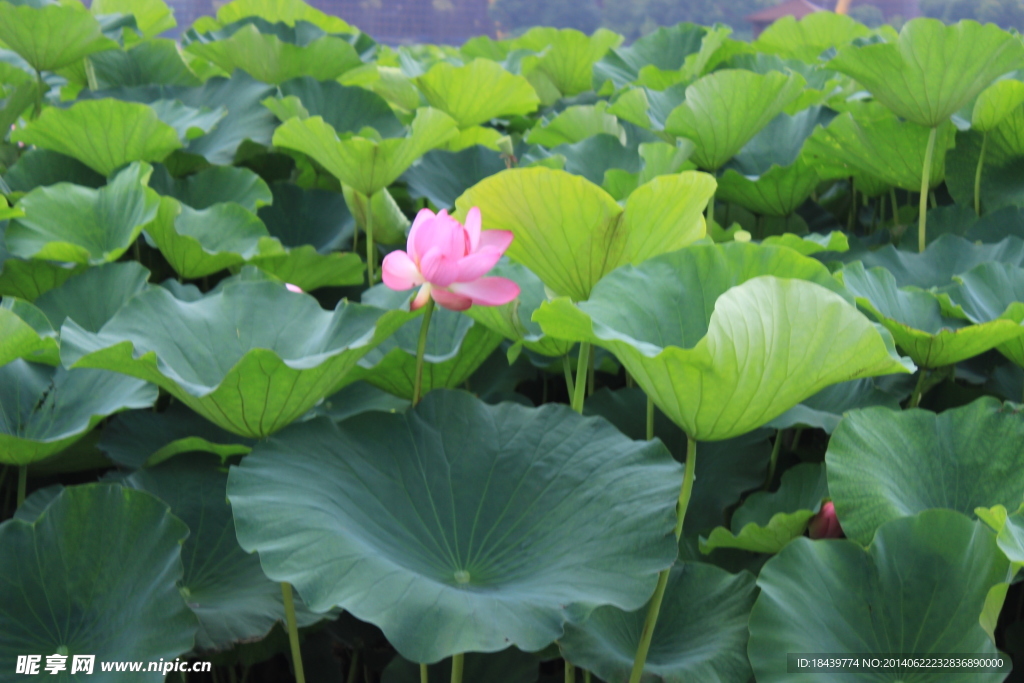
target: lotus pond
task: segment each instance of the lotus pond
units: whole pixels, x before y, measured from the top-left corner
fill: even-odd
[[[619,34],[536,28],[516,38],[393,48],[297,0],[234,0],[170,40],[175,17],[162,0],[0,1],[0,680],[236,682],[240,681],[725,683],[826,681],[1003,682],[1024,666],[1024,418],[1024,43],[993,25],[912,20],[899,33],[826,12],[777,22],[752,43],[732,39],[728,28],[679,24],[625,45]],[[793,657],[879,659],[878,670],[801,672]],[[160,662],[156,670],[112,670],[124,662]],[[928,666],[885,659],[900,655],[948,663]]]

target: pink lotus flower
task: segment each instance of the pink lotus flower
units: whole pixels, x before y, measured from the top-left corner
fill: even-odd
[[[289,283],[285,283],[287,290],[296,293],[303,293],[302,289],[296,285]]]
[[[837,519],[833,502],[830,501],[823,504],[820,511],[811,520],[809,524],[808,531],[810,538],[814,539],[835,538],[843,538],[845,535]]]
[[[422,307],[431,298],[444,308],[459,311],[468,309],[472,305],[497,306],[510,302],[520,294],[517,283],[505,278],[483,276],[494,267],[513,239],[511,231],[494,230],[482,231],[480,210],[474,206],[467,214],[464,226],[443,210],[436,215],[428,209],[420,210],[408,234],[407,251],[395,251],[388,254],[382,264],[383,281],[391,290],[402,291],[421,286],[411,305],[412,311]]]

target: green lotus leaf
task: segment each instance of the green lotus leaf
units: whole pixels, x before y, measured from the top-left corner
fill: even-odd
[[[891,337],[875,327],[840,294],[840,286],[822,265],[787,248],[732,243],[724,245],[696,245],[615,271],[595,286],[589,301],[575,304],[564,298],[542,304],[533,317],[548,335],[569,340],[592,342],[613,352],[662,411],[696,440],[714,441],[740,435],[764,424],[829,385],[850,379],[909,371],[914,366],[895,354]]]
[[[299,21],[311,23],[330,33],[350,33],[355,29],[340,18],[326,14],[301,0],[233,0],[217,9],[217,21],[223,25],[230,24],[248,17],[258,17],[272,23],[278,22],[293,26]]]
[[[844,252],[849,250],[849,242],[846,234],[838,231],[834,231],[826,234],[814,233],[803,235],[797,235],[790,233],[770,236],[762,240],[762,244],[767,245],[784,246],[797,251],[803,255],[808,256],[823,252]]]
[[[918,366],[929,368],[936,368],[956,363],[976,356],[1000,345],[1024,336],[1024,304],[1018,320],[1001,319],[975,324],[968,320],[946,315],[938,297],[929,292],[914,288],[901,289],[897,287],[896,278],[888,271],[880,267],[865,269],[861,263],[857,262],[845,267],[839,275],[847,288],[856,298],[858,305],[889,330],[899,348],[910,356]]]
[[[119,47],[117,43],[102,34],[99,22],[81,6],[50,5],[42,7],[34,7],[3,2],[0,6],[0,41],[23,58],[37,71],[53,71],[73,64],[90,54]]]
[[[343,186],[342,193],[346,204],[357,225],[365,232],[368,219],[372,213],[374,238],[377,243],[388,244],[406,244],[411,222],[398,205],[387,188],[381,189],[370,197],[348,186]]]
[[[145,164],[132,164],[117,175],[108,185],[96,190],[64,183],[35,189],[19,201],[18,206],[26,215],[10,223],[6,230],[7,249],[14,255],[19,257],[88,264],[100,264],[118,259],[132,244],[141,232],[143,227],[155,217],[159,200],[156,194],[145,186],[152,168]],[[77,218],[73,223],[66,219],[70,214]]]
[[[401,179],[407,183],[410,194],[414,197],[425,197],[437,207],[450,207],[454,205],[458,197],[471,187],[489,176],[506,169],[506,165],[498,152],[478,145],[458,152],[451,152],[440,150],[429,151],[406,170]]]
[[[527,143],[541,145],[551,148],[564,144],[576,143],[602,133],[616,137],[624,145],[626,141],[626,133],[615,116],[607,112],[607,107],[603,102],[595,105],[579,105],[569,107],[545,124],[532,129],[526,138]]]
[[[622,119],[647,130],[663,131],[670,114],[685,101],[686,85],[680,84],[661,91],[644,88],[636,88],[627,90],[620,95],[607,111]]]
[[[65,154],[79,160],[102,175],[108,176],[125,164],[135,161],[160,161],[182,145],[174,128],[160,120],[154,110],[141,104],[110,99],[80,101],[66,109],[54,107],[46,108],[40,117],[13,133],[10,139]]]
[[[3,234],[4,230],[0,225],[0,296],[13,296],[32,302],[42,293],[60,285],[73,275],[84,270],[87,266],[79,265],[70,266],[31,259],[25,260],[12,256],[4,246]]]
[[[511,279],[520,286],[520,294],[516,299],[502,306],[474,306],[466,311],[465,315],[510,340],[522,344],[525,348],[545,356],[557,357],[568,355],[575,343],[546,336],[538,324],[532,321],[532,314],[547,297],[544,286],[540,279],[525,266],[502,259],[489,273],[489,275]]]
[[[701,485],[694,488],[685,521],[684,536],[691,537],[710,530],[725,523],[725,511],[740,501],[743,493],[759,486],[764,480],[772,446],[766,438],[767,430],[755,430],[737,438],[715,442],[702,442],[696,445],[700,454],[695,467]],[[646,397],[640,388],[629,388],[612,391],[602,388],[586,399],[584,415],[600,415],[617,427],[624,434],[636,440],[646,439]],[[654,434],[680,460],[686,450],[686,435],[660,411],[655,410]]]
[[[498,653],[468,653],[464,660],[463,679],[473,681],[486,681],[490,683],[537,683],[540,662],[537,653],[525,653],[514,648],[509,648]],[[382,674],[381,683],[421,683],[419,664],[398,656],[392,660]],[[450,658],[428,668],[428,677],[432,680],[442,681],[451,679],[451,661]]]
[[[871,35],[870,29],[848,16],[827,12],[816,12],[798,19],[792,16],[783,17],[771,24],[758,36],[753,45],[759,52],[797,59],[807,62],[816,62],[826,50],[847,45],[859,38],[865,38]]]
[[[639,80],[645,68],[651,67],[660,71],[679,71],[685,64],[687,57],[698,52],[706,35],[711,32],[707,28],[684,22],[672,27],[661,27],[639,38],[627,47],[611,48],[604,57],[594,65],[593,73],[595,86],[611,79],[615,88],[619,89]]]
[[[95,15],[123,14],[134,16],[140,34],[147,38],[151,38],[177,26],[174,16],[174,11],[162,0],[97,0],[90,5],[90,11]]]
[[[515,237],[507,252],[509,258],[526,266],[556,293],[578,300],[586,299],[597,282],[620,265],[637,264],[653,256],[681,248],[704,236],[705,225],[701,214],[715,188],[714,179],[704,173],[691,172],[657,178],[636,190],[622,208],[603,190],[585,179],[563,172],[539,167],[504,171],[479,183],[456,200],[457,215],[464,216],[472,206],[480,207],[484,228],[512,230]]]
[[[783,473],[778,491],[770,492],[761,491],[753,494],[732,514],[731,531],[721,526],[711,531],[707,539],[700,538],[700,551],[707,554],[718,548],[737,548],[753,552],[776,553],[794,539],[803,535],[811,518],[817,513],[828,494],[824,468],[819,463],[805,463],[794,466]]]
[[[526,56],[521,60],[522,74],[527,77],[538,91],[546,85],[555,90],[556,96],[571,96],[591,90],[593,67],[606,53],[610,48],[617,47],[622,41],[622,36],[605,29],[599,29],[590,37],[574,29],[538,28],[531,29],[511,42],[512,49],[532,50],[542,54],[535,56]]]
[[[213,109],[206,107],[196,108],[187,106],[178,100],[157,100],[149,105],[160,120],[171,126],[182,141],[187,141],[209,133],[227,114],[226,108],[220,107]]]
[[[5,298],[0,304],[0,367],[17,358],[24,358],[37,362],[55,365],[59,365],[59,347],[56,332],[44,314],[31,304],[16,298]]]
[[[107,416],[126,409],[150,407],[157,398],[156,388],[138,380],[99,370],[69,370],[15,360],[0,368],[0,461],[8,465],[23,466],[58,453],[79,440]]]
[[[391,184],[422,154],[441,145],[456,134],[456,124],[449,116],[436,109],[422,108],[417,111],[408,135],[403,138],[392,138],[379,141],[359,136],[353,136],[340,139],[334,129],[320,117],[301,119],[293,118],[283,123],[274,134],[273,145],[303,152],[319,163],[345,185],[369,196]]]
[[[238,167],[214,166],[182,178],[173,178],[163,166],[156,166],[148,185],[161,195],[169,196],[198,211],[205,210],[217,204],[229,202],[237,204],[252,212],[273,202],[274,197],[266,182],[250,169]]]
[[[286,97],[296,97],[310,116],[320,116],[339,133],[351,132],[357,134],[366,127],[374,128],[384,138],[403,136],[404,128],[384,98],[362,87],[344,86],[334,81],[317,81],[308,75],[280,84],[281,94]]]
[[[822,179],[814,162],[802,156],[793,165],[782,167],[776,165],[758,177],[745,176],[730,168],[718,180],[717,198],[735,203],[757,214],[782,217],[792,214],[814,193]]]
[[[850,411],[833,434],[826,455],[829,484],[838,516],[848,537],[865,545],[880,526],[890,520],[933,508],[949,508],[971,516],[975,508],[1000,504],[1016,510],[1024,499],[1024,475],[1018,465],[1024,454],[1024,417],[1019,410],[986,396],[967,405],[937,414],[918,409],[900,412],[880,407]]]
[[[163,85],[176,86],[199,86],[201,82],[194,72],[186,64],[173,39],[149,39],[124,50],[112,50],[90,56],[89,60],[96,78],[96,84],[100,90],[125,86]]]
[[[23,154],[9,169],[2,179],[13,192],[27,193],[38,187],[64,182],[68,182],[85,187],[98,188],[106,183],[106,178],[75,159],[52,151],[41,149],[32,149]]]
[[[176,582],[182,578],[181,544],[189,529],[168,511],[167,505],[147,493],[104,483],[65,488],[33,522],[15,518],[0,526],[0,541],[8,550],[0,561],[2,596],[0,604],[0,660],[12,672],[17,655],[41,654],[41,672],[48,656],[59,652],[69,656],[61,679],[74,682],[97,681],[109,683],[125,675],[100,671],[100,663],[139,657],[147,661],[173,660],[191,649],[198,622],[183,601]],[[94,672],[70,674],[75,655],[95,655]],[[141,672],[131,678],[144,683],[157,683],[164,680],[164,672]]]
[[[751,669],[746,656],[747,622],[756,594],[755,577],[745,571],[735,575],[713,565],[690,562],[676,564],[671,571],[641,682],[681,683],[696,680],[718,683],[745,683],[751,679]],[[585,623],[567,625],[565,636],[559,640],[559,646],[565,659],[607,681],[625,681],[629,679],[647,612],[646,608],[628,613],[608,606],[596,609]]]
[[[971,127],[983,132],[993,131],[1008,116],[1024,103],[1024,82],[1010,79],[995,82],[979,94],[973,108],[971,120]]]
[[[797,538],[764,565],[757,582],[760,592],[750,616],[748,655],[758,682],[801,682],[808,674],[787,672],[787,653],[835,653],[885,656],[891,653],[910,653],[922,657],[959,653],[981,657],[994,657],[1000,654],[979,621],[990,588],[1007,580],[1008,562],[997,547],[994,534],[979,523],[950,510],[933,510],[887,523],[879,529],[867,550],[848,540],[815,541]],[[948,681],[957,675],[937,668],[911,673],[897,667],[869,675],[876,681]],[[970,680],[995,683],[1007,677],[1006,672],[968,673]],[[814,673],[815,680],[829,683],[850,680],[847,673]]]
[[[797,74],[788,76],[777,72],[758,74],[751,71],[727,69],[714,72],[697,80],[686,89],[685,102],[672,111],[665,124],[665,130],[674,135],[692,140],[697,146],[692,158],[704,170],[717,170],[739,151],[755,135],[799,96],[805,85],[803,77]]]
[[[430,393],[405,415],[374,413],[336,425],[324,419],[299,424],[261,444],[229,473],[228,494],[241,547],[259,553],[264,570],[271,579],[291,582],[313,611],[338,606],[381,628],[403,658],[430,663],[456,653],[499,651],[512,645],[528,651],[539,650],[561,636],[565,621],[577,621],[602,604],[637,610],[650,597],[657,572],[671,565],[677,551],[671,532],[681,470],[659,442],[632,442],[601,418],[582,418],[565,406],[547,405],[537,410],[510,403],[488,406],[467,393],[438,390]],[[393,609],[398,595],[402,596],[402,612]]]
[[[828,66],[855,79],[867,88],[874,98],[902,118],[924,127],[937,127],[977,96],[996,78],[1024,65],[1024,46],[1013,36],[992,24],[982,25],[974,21],[962,21],[949,27],[939,20],[922,18],[907,21],[895,42],[843,47]]]
[[[434,313],[428,326],[422,373],[422,393],[439,388],[455,388],[461,386],[497,347],[502,336],[459,312],[438,308]],[[387,339],[360,360],[357,367],[346,378],[346,382],[360,379],[402,398],[411,399],[414,391],[418,344],[423,318],[419,317],[406,323]],[[378,285],[363,294],[361,300],[365,304],[388,310],[397,309],[408,303],[410,296],[407,292],[396,292],[383,285]]]
[[[599,134],[574,143],[561,144],[549,151],[552,159],[565,159],[560,168],[575,175],[583,176],[596,185],[610,185],[611,179],[617,173],[626,173],[631,180],[636,177],[641,169],[641,162],[636,145],[627,146],[614,136],[606,134]],[[631,182],[630,192],[636,185]],[[544,149],[538,148],[540,154],[544,153]],[[526,154],[524,161],[532,156]]]
[[[983,327],[1015,325],[1017,333],[995,347],[1008,358],[1018,365],[1024,367],[1024,283],[1024,269],[1003,263],[990,262],[982,264],[961,275],[954,277],[958,284],[946,290],[950,298],[971,321]]]
[[[444,62],[437,63],[416,81],[428,104],[446,113],[454,119],[461,129],[484,123],[500,116],[526,115],[535,111],[540,104],[536,91],[526,78],[509,73],[496,62],[485,59],[476,59],[463,66],[457,66]]]
[[[1024,512],[1019,509],[1010,515],[1004,506],[995,506],[990,510],[980,508],[975,511],[979,518],[994,529],[997,534],[997,544],[1011,563],[1011,570],[1024,566]]]
[[[277,621],[283,620],[284,608],[280,584],[269,580],[262,571],[258,557],[242,550],[236,539],[234,520],[225,496],[227,473],[220,465],[220,460],[207,454],[189,454],[151,468],[137,470],[122,481],[124,486],[149,493],[168,504],[172,514],[186,524],[191,532],[183,544],[181,553],[185,571],[180,583],[185,600],[200,622],[194,646],[203,650],[221,650],[240,642],[252,641],[266,636]],[[297,606],[297,621],[300,626],[307,626],[323,619],[324,615],[312,614],[300,602]]]
[[[841,163],[849,168],[906,190],[920,191],[927,145],[930,130],[910,121],[901,121],[890,115],[884,114],[875,106],[867,108],[858,119],[848,112],[838,116],[826,127],[815,131],[808,140],[805,148],[809,156],[830,164]],[[939,126],[929,179],[931,188],[938,186],[944,179],[946,150],[952,145],[956,131],[952,124]]]
[[[257,25],[249,23],[238,28],[225,37],[193,34],[195,38],[185,48],[188,52],[210,61],[228,73],[240,68],[260,82],[278,84],[303,76],[309,76],[317,80],[331,80],[361,65],[361,60],[353,45],[342,37],[324,34],[310,41],[289,42],[274,34],[261,32]]]
[[[314,408],[311,414],[325,416],[336,422],[340,422],[356,415],[371,411],[379,411],[392,413],[405,411],[409,407],[410,402],[395,396],[365,382],[356,382],[346,386],[338,392],[329,396]]]
[[[883,406],[892,410],[900,410],[900,402],[911,394],[911,387],[906,387],[904,392],[898,388],[887,386],[879,380],[871,379],[859,379],[832,385],[822,390],[768,423],[771,428],[784,429],[797,426],[805,426],[820,429],[831,435],[842,419],[843,414],[852,409],[873,406]]]
[[[149,271],[136,261],[110,263],[88,269],[71,277],[63,284],[42,294],[35,302],[35,306],[46,318],[54,330],[59,330],[66,319],[71,319],[89,332],[96,332],[133,297],[148,287]]]
[[[0,103],[0,125],[5,132],[21,118],[38,100],[38,95],[40,88],[37,83],[30,81],[21,84],[5,93],[0,89],[0,94],[8,94]]]
[[[156,287],[135,297],[96,333],[89,333],[71,320],[62,327],[62,360],[67,366],[105,368],[151,381],[217,425],[238,435],[259,438],[275,432],[302,415],[341,382],[358,360],[415,314],[401,311],[386,311],[343,301],[333,312],[323,311],[309,295],[288,292],[279,282],[235,280],[193,302],[178,300],[167,289]]]
[[[783,112],[773,119],[744,145],[726,165],[725,169],[732,169],[745,176],[761,176],[777,166],[782,167],[791,166],[800,161],[806,140],[820,127],[826,126],[833,121],[837,114],[829,108],[820,105],[809,107],[792,115]],[[825,178],[830,177],[830,169],[819,163],[819,170]]]

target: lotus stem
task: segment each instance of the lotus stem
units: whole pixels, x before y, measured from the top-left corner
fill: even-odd
[[[429,683],[429,674],[427,665],[422,663],[419,665],[420,673],[420,683]]]
[[[46,90],[45,82],[40,71],[36,70],[37,83],[36,90],[36,100],[34,109],[32,119],[38,118],[41,114],[43,106],[43,97]]]
[[[850,211],[848,215],[848,220],[847,231],[852,233],[855,223],[857,210],[856,195],[856,178],[851,176],[850,189],[850,203],[851,201]]]
[[[292,587],[289,582],[282,582],[281,585],[285,611],[286,623],[294,668],[295,672],[296,683],[305,683],[304,672],[299,641]]]
[[[26,496],[27,486],[27,465],[22,465],[18,469],[17,499],[16,497],[17,508],[20,508],[24,501]]]
[[[591,353],[588,360],[587,391],[587,397],[591,396],[595,390],[596,379],[595,364],[595,353]]]
[[[570,401],[573,399],[575,393],[571,367],[571,363],[568,356],[563,356],[563,366],[568,394]]]
[[[657,586],[649,604],[648,611],[643,627],[630,678],[628,683],[640,683],[649,650],[667,585],[671,567],[659,573]],[[690,501],[695,474],[696,452],[696,441],[687,433],[687,451],[683,481],[677,505],[677,519],[674,533],[677,543],[681,536],[686,512]]]
[[[980,152],[975,176],[974,193],[974,203],[976,215],[981,216],[981,201],[980,196],[982,176],[983,169],[987,145],[987,139],[988,135],[987,131],[983,135],[982,145]]]
[[[349,670],[346,681],[346,683],[357,683],[357,678],[359,671],[359,666],[358,668],[360,650],[353,650]]]
[[[464,654],[460,653],[453,656],[452,660],[451,679],[451,683],[462,683],[464,664]]]
[[[373,218],[373,210],[372,206],[373,194],[368,195],[366,219],[366,238],[367,262],[368,286],[372,287],[375,283],[374,262]]]
[[[928,373],[928,371],[924,368],[919,369],[919,377],[907,408],[916,408],[918,407],[923,396],[923,390],[925,379]]]
[[[416,365],[412,403],[413,406],[417,405],[421,398],[422,388],[422,378],[425,350],[429,326],[435,304],[431,297],[425,306],[425,310],[420,331],[417,349]]]
[[[712,194],[708,201],[707,210],[707,221],[708,227],[715,223],[715,196],[716,195]]]
[[[575,668],[573,664],[566,660],[564,663],[564,679],[565,683],[575,683],[576,677],[575,672]]]
[[[919,252],[923,252],[926,247],[926,227],[928,203],[928,196],[930,185],[930,177],[932,162],[937,136],[937,127],[933,127],[930,132],[926,150],[922,177],[921,194],[919,202],[919,229],[918,240]]]
[[[591,351],[591,344],[588,342],[581,342],[579,348],[579,354],[572,404],[572,408],[581,415],[583,413],[589,358]]]
[[[764,491],[769,489],[776,470],[778,457],[781,449],[782,439],[782,429],[777,430],[775,441],[771,452],[768,471],[766,479],[763,487]]]
[[[591,683],[591,673],[589,670],[585,670],[584,673],[584,683]]]
[[[890,187],[890,197],[892,205],[893,215],[893,229],[895,230],[899,225],[899,208],[898,206],[895,187]]]
[[[650,395],[647,395],[646,412],[646,440],[651,441],[654,437],[654,402]]]

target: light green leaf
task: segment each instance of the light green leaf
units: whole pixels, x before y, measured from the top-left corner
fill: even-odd
[[[182,576],[181,544],[189,532],[186,525],[169,513],[167,505],[150,495],[106,483],[65,488],[33,522],[15,518],[0,526],[0,541],[7,550],[0,562],[0,658],[13,663],[18,655],[39,654],[45,666],[46,656],[65,652],[67,669],[60,678],[75,683],[112,683],[125,674],[101,672],[100,663],[135,658],[172,661],[192,648],[197,621],[184,602],[176,584]],[[94,672],[70,674],[74,656],[95,655]],[[164,680],[163,671],[135,673],[131,678],[142,683],[158,683]]]
[[[112,99],[80,101],[66,109],[54,107],[46,108],[40,117],[13,133],[11,139],[58,152],[79,160],[102,175],[108,176],[123,165],[133,161],[160,161],[182,145],[174,128],[160,120],[155,111],[146,105]]]
[[[826,234],[814,233],[800,236],[790,233],[770,236],[762,240],[762,244],[769,245],[784,246],[797,251],[803,255],[808,256],[822,252],[845,252],[849,250],[849,242],[846,234],[839,231],[834,231]]]
[[[37,71],[54,71],[74,64],[89,54],[117,48],[117,43],[102,34],[99,22],[81,6],[56,4],[39,7],[12,4],[5,1],[0,3],[0,41],[23,58]]]
[[[123,170],[107,185],[97,190],[64,183],[35,189],[20,200],[18,205],[27,215],[10,223],[6,231],[7,246],[11,253],[21,257],[96,265],[117,259],[130,247],[142,230],[156,215],[159,197],[145,185],[152,168],[147,164],[135,163]],[[74,222],[67,221],[70,214],[77,218]]]
[[[607,112],[607,106],[604,102],[594,105],[575,105],[567,108],[546,124],[533,128],[526,138],[527,143],[541,145],[552,148],[562,144],[576,143],[592,136],[604,133],[617,138],[623,144],[627,143],[625,131],[615,116]]]
[[[910,653],[922,657],[961,653],[965,656],[998,657],[999,652],[978,621],[990,588],[1007,580],[1008,563],[996,546],[995,535],[979,523],[949,510],[933,510],[890,522],[879,529],[867,551],[852,541],[796,539],[765,564],[757,582],[760,592],[750,616],[748,654],[758,683],[798,683],[809,678],[807,673],[788,673],[786,653],[841,653],[883,657],[893,653]],[[918,670],[911,674],[900,667],[864,675],[881,682],[967,680],[990,683],[1004,680],[1007,672],[960,673],[939,669]],[[815,681],[834,683],[850,680],[850,673],[811,673]]]
[[[536,77],[542,77],[563,96],[570,96],[591,90],[593,66],[610,48],[617,47],[622,41],[622,36],[605,29],[600,29],[590,36],[573,29],[534,28],[511,42],[512,50],[526,49],[538,52],[543,55],[525,57],[522,61],[522,73],[533,82]]]
[[[227,25],[248,17],[258,17],[272,23],[281,22],[293,27],[300,21],[312,23],[328,33],[351,33],[356,29],[338,17],[329,15],[300,0],[233,0],[217,10],[217,21],[223,25]]]
[[[247,262],[285,282],[295,285],[308,292],[323,287],[340,287],[357,285],[365,281],[365,264],[357,253],[345,252],[319,253],[311,244],[290,248],[284,253],[253,257]]]
[[[798,19],[793,16],[785,16],[775,21],[764,30],[753,43],[753,47],[759,52],[811,62],[819,60],[823,52],[849,44],[859,38],[867,38],[871,33],[870,29],[848,16],[829,12],[815,12]]]
[[[967,405],[936,414],[924,410],[892,411],[882,407],[850,411],[833,434],[826,455],[829,486],[839,520],[849,538],[866,544],[878,528],[889,520],[912,515],[931,508],[945,508],[972,515],[976,507],[990,507],[999,504],[1015,510],[1024,502],[1024,473],[1018,465],[1024,455],[1024,417],[1018,407],[986,396]]]
[[[903,27],[896,42],[843,47],[828,66],[857,80],[871,92],[872,96],[901,118],[925,127],[938,127],[980,93],[996,78],[1024,65],[1024,47],[1019,39],[993,24],[984,25],[968,20],[949,26],[936,19],[919,18],[908,21]]]
[[[995,82],[978,96],[973,109],[971,123],[972,128],[985,132],[995,129],[1003,120],[1024,103],[1024,82],[1008,79]]]
[[[742,434],[764,424],[828,385],[855,378],[909,371],[914,366],[895,355],[891,337],[882,333],[841,296],[839,285],[821,264],[786,248],[732,243],[724,245],[696,245],[651,259],[640,265],[622,267],[596,285],[589,300],[576,305],[564,298],[543,304],[533,317],[547,334],[568,340],[589,341],[613,352],[662,411],[697,440],[719,440]]]
[[[796,162],[789,166],[774,166],[758,177],[745,176],[730,168],[719,178],[717,197],[729,202],[733,202],[757,214],[782,217],[792,214],[813,194],[822,180],[814,161],[801,156]]]
[[[175,130],[182,141],[187,141],[209,133],[227,114],[227,109],[223,107],[212,109],[208,107],[196,108],[187,106],[178,100],[157,100],[149,105],[160,120],[168,124]]]
[[[636,264],[655,255],[681,248],[703,237],[705,228],[701,213],[714,190],[714,179],[704,173],[690,172],[656,178],[631,194],[623,210],[605,191],[584,179],[565,172],[543,168],[509,170],[485,179],[462,195],[456,202],[459,216],[465,216],[470,207],[480,207],[484,229],[510,229],[516,236],[507,252],[509,258],[526,266],[557,294],[583,301],[602,277],[622,264]]]
[[[95,15],[122,14],[134,16],[137,26],[143,37],[152,38],[178,25],[174,18],[174,11],[162,0],[95,0],[90,6],[90,11]]]
[[[15,359],[24,358],[37,362],[53,365],[59,365],[59,352],[57,334],[43,313],[33,305],[19,299],[5,297],[0,304],[0,367]]]
[[[710,33],[709,29],[690,23],[681,23],[671,27],[661,27],[639,38],[627,47],[612,48],[594,67],[594,82],[596,86],[608,80],[612,81],[615,88],[621,88],[640,79],[641,73],[662,72],[677,72],[681,69],[689,56],[698,52],[706,35]]]
[[[507,402],[489,407],[465,392],[433,391],[406,415],[374,413],[336,425],[323,419],[302,423],[261,444],[229,473],[228,491],[242,548],[259,552],[264,571],[274,580],[291,582],[314,611],[337,606],[380,627],[401,655],[414,661],[431,663],[456,653],[498,651],[512,645],[528,651],[540,650],[562,635],[564,622],[580,620],[601,604],[636,610],[650,597],[658,571],[670,566],[677,552],[671,532],[681,470],[659,442],[632,442],[601,418],[582,418],[565,406],[548,405],[536,410]],[[402,597],[402,611],[393,609],[398,595]],[[463,483],[490,482],[482,487]]]
[[[429,105],[447,113],[462,128],[484,123],[499,116],[527,115],[535,111],[541,103],[535,91],[526,78],[509,73],[496,62],[485,59],[476,59],[463,66],[457,66],[444,62],[437,63],[425,74],[416,80]]]
[[[124,86],[160,85],[181,86],[199,86],[201,82],[194,72],[187,66],[178,48],[177,42],[171,39],[149,39],[131,47],[124,51],[112,50],[90,56],[89,60],[94,72],[97,86],[102,90]]]
[[[746,143],[800,95],[805,85],[803,77],[797,74],[787,76],[777,72],[762,74],[744,70],[727,69],[714,72],[697,80],[685,90],[686,101],[671,112],[665,124],[665,130],[674,135],[691,139],[696,145],[693,158],[702,169],[717,170],[742,148]]]

